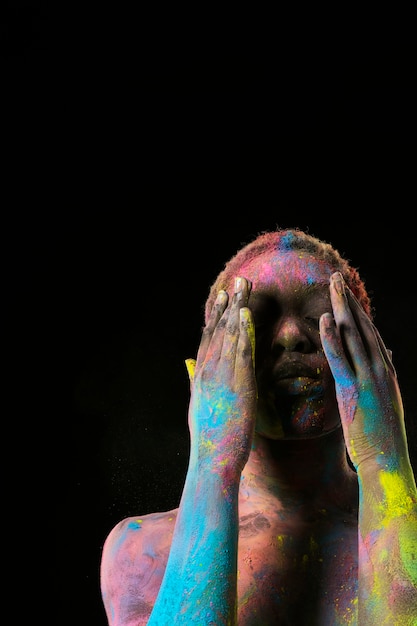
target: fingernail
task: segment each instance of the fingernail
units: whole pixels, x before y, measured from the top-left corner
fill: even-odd
[[[339,295],[341,296],[345,295],[345,291],[343,277],[338,271],[335,276],[333,278],[333,282],[336,290]]]
[[[324,313],[321,317],[321,322],[325,329],[327,330],[333,328],[334,324],[334,321],[330,313]]]
[[[234,289],[235,293],[237,293],[241,290],[242,286],[242,281],[241,277],[237,277],[235,278]]]
[[[223,290],[219,290],[218,295],[217,293],[216,303],[219,304],[223,302],[227,297],[227,293]]]

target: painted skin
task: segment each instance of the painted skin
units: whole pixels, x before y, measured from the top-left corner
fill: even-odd
[[[189,466],[179,509],[125,519],[112,530],[104,544],[101,568],[102,595],[110,626],[166,626],[174,624],[261,626],[274,624],[411,626],[417,624],[417,490],[408,455],[401,397],[390,355],[376,330],[334,267],[305,253],[281,250],[259,254],[240,268],[240,277],[220,293],[204,330],[196,360],[186,361],[191,381],[189,420],[191,443]],[[352,470],[346,458],[346,448],[356,471]]]

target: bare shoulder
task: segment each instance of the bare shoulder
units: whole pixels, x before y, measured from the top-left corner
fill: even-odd
[[[146,536],[146,542],[153,541],[158,543],[164,540],[165,536],[165,530],[170,535],[170,530],[172,530],[176,520],[178,508],[170,511],[151,513],[148,514],[128,517],[118,522],[110,532],[105,543],[105,547],[115,541],[119,546],[121,540],[133,541],[135,543],[141,544]]]
[[[178,510],[178,509],[170,511],[153,513],[143,515],[127,517],[116,524],[107,537],[103,547],[102,568],[107,568],[110,564],[114,565],[123,558],[121,565],[126,566],[126,561],[129,557],[137,563],[137,559],[142,555],[144,559],[157,557],[169,550]]]
[[[161,583],[169,553],[178,509],[169,511],[152,513],[141,516],[132,516],[124,519],[116,524],[107,537],[103,546],[100,576],[103,601],[110,624],[146,624]]]

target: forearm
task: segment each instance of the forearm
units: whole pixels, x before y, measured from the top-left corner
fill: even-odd
[[[415,626],[417,618],[417,491],[411,468],[406,462],[399,471],[379,468],[363,476],[359,474],[360,498],[358,538],[359,542],[359,624],[373,624],[395,626]]]
[[[169,557],[163,581],[148,623],[149,626],[168,626],[182,624],[211,624],[232,626],[236,624],[237,598],[237,553],[238,531],[238,481],[227,484],[221,476],[208,470],[202,472],[193,467],[189,469],[181,501]]]

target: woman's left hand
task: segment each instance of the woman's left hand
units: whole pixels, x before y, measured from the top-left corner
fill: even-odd
[[[364,311],[351,291],[346,285],[340,272],[335,272],[330,279],[330,293],[334,319],[328,312],[320,317],[320,331],[323,348],[331,369],[335,382],[338,405],[347,449],[352,462],[357,470],[365,469],[370,465],[374,468],[376,462],[382,465],[398,463],[407,448],[404,424],[403,404],[391,353],[386,347],[376,328]]]

